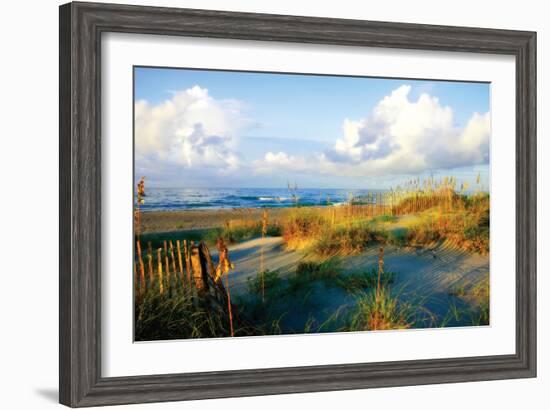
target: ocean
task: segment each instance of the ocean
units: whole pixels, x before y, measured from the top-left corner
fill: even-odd
[[[144,202],[141,206],[142,211],[201,209],[216,209],[278,207],[305,206],[338,206],[349,201],[350,195],[356,198],[369,193],[384,192],[379,190],[314,189],[301,189],[291,190],[284,188],[280,189],[258,188],[240,188],[236,189],[218,188],[146,188]],[[293,195],[297,196],[296,200]]]

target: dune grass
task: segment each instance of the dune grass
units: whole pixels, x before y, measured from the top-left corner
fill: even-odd
[[[325,257],[333,255],[350,255],[359,254],[365,250],[368,244],[374,242],[377,237],[375,232],[367,222],[359,222],[353,224],[326,228],[322,235],[320,235],[311,248],[315,254]]]
[[[263,274],[259,274],[256,276],[247,278],[247,284],[248,292],[251,294],[257,295],[261,294],[262,290],[268,293],[271,293],[275,291],[280,290],[283,280],[277,271],[265,270]]]
[[[337,283],[341,288],[353,293],[360,293],[369,289],[373,289],[377,287],[378,277],[378,271],[373,267],[372,269],[363,271],[355,272],[340,276]],[[381,286],[386,287],[394,283],[394,281],[396,274],[391,271],[384,271],[381,275]]]
[[[462,323],[467,322],[473,326],[486,325],[490,324],[490,279],[488,272],[481,280],[476,283],[459,284],[454,286],[449,289],[449,296],[453,297],[457,300],[452,301],[447,320]],[[458,308],[457,305],[458,300],[463,305],[467,306],[467,308]]]
[[[479,198],[475,202],[469,201],[465,201],[466,207],[442,214],[433,210],[430,212],[425,212],[420,215],[419,221],[408,229],[407,238],[407,243],[418,245],[423,245],[446,240],[458,247],[466,250],[483,254],[489,254],[489,233],[490,229],[489,206],[489,196],[484,196]]]
[[[402,215],[413,205],[399,206],[388,210],[394,214],[371,216],[363,214],[357,215],[345,210],[340,212],[345,217],[331,218],[327,210],[322,208],[294,209],[291,215],[281,223],[280,229],[288,249],[309,252],[322,257],[354,255],[362,252],[371,244],[391,244],[397,246],[424,246],[446,241],[461,249],[482,254],[489,254],[489,238],[490,222],[489,211],[490,199],[487,194],[477,194],[473,196],[460,195],[455,193],[448,197],[432,199],[428,195],[423,201],[415,197],[414,201],[419,203],[414,214]],[[405,202],[411,202],[412,198],[406,198]]]
[[[415,318],[418,313],[418,306],[393,294],[388,286],[383,286],[378,293],[374,290],[362,294],[357,300],[356,305],[351,311],[348,325],[344,328],[349,331],[380,330],[401,329],[412,328],[415,324]]]
[[[146,293],[141,301],[135,304],[135,341],[163,340],[227,336],[229,332],[229,322],[225,313],[217,309],[209,308],[203,303],[194,305],[189,289],[178,288],[161,295],[156,289],[152,289]]]
[[[329,221],[324,214],[313,208],[305,208],[301,209],[295,209],[283,223],[282,228],[282,235],[289,249],[296,250],[306,249],[320,237],[325,232],[325,228]]]

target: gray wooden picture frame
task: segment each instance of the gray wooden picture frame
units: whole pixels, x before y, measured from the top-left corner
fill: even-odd
[[[74,407],[290,393],[534,377],[536,372],[536,33],[532,32],[305,17],[89,3],[69,3],[60,7],[60,273],[60,376],[60,403]],[[115,32],[342,45],[501,54],[515,55],[516,65],[516,347],[515,354],[477,357],[228,371],[107,378],[101,376],[101,307],[100,303],[101,287],[101,34]]]

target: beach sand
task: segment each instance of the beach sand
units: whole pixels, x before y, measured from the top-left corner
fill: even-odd
[[[221,227],[225,225],[226,221],[253,221],[257,222],[261,221],[263,209],[257,208],[242,208],[240,209],[221,209],[169,211],[149,211],[141,213],[141,223],[142,233],[174,232],[175,231]],[[292,208],[268,208],[270,223],[276,222],[292,211]]]

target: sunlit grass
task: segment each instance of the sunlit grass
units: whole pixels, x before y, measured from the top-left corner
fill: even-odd
[[[135,314],[135,341],[178,339],[227,336],[229,332],[229,323],[226,315],[220,310],[209,308],[203,303],[193,303],[192,294],[188,289],[172,289],[169,294],[161,295],[155,288],[148,291],[140,302],[136,303]]]
[[[440,201],[428,199],[423,200],[415,199],[425,207],[418,206],[416,213],[403,215],[403,209],[397,207],[392,212],[399,215],[382,215],[371,217],[338,209],[337,212],[344,215],[331,220],[330,215],[325,208],[296,209],[281,225],[281,232],[288,249],[310,252],[323,257],[352,255],[362,253],[369,245],[379,243],[400,246],[424,246],[446,241],[461,249],[482,254],[489,254],[489,195],[479,194],[473,197],[453,193],[450,200],[446,199],[445,206],[441,205]]]
[[[378,294],[375,290],[363,293],[357,300],[356,305],[353,309],[350,315],[350,321],[347,330],[353,331],[376,330],[405,329],[413,327],[415,323],[415,318],[418,313],[418,307],[409,301],[392,294],[391,289],[387,286],[383,286]]]

